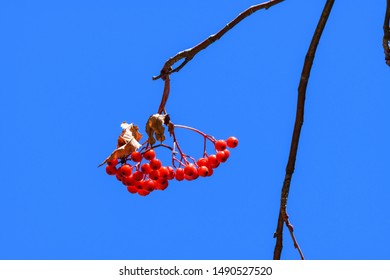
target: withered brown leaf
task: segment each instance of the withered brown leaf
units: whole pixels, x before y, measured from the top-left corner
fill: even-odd
[[[151,115],[146,124],[146,132],[148,135],[148,142],[152,145],[157,141],[155,140],[162,142],[166,139],[164,133],[165,129],[163,125],[166,115],[156,114],[153,115],[152,116]]]
[[[119,147],[129,142],[136,140],[139,145],[138,141],[142,138],[142,134],[138,132],[138,126],[134,125],[133,123],[129,124],[125,122],[122,122],[121,126],[123,130],[121,134],[118,139],[118,142],[117,147]]]
[[[109,157],[108,157],[98,166],[101,166],[107,162],[113,159],[118,159],[123,158],[129,155],[133,152],[137,150],[141,145],[138,141],[142,138],[142,134],[140,134],[138,130],[138,126],[134,125],[133,123],[129,124],[124,121],[121,125],[122,129],[123,129],[121,134],[118,138],[117,145],[117,149],[112,152]]]

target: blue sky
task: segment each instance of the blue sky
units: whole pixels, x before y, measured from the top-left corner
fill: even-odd
[[[3,159],[0,163],[0,218],[2,226],[0,237],[0,259],[271,259],[275,242],[273,237],[278,217],[280,194],[295,115],[297,90],[304,57],[325,1],[286,1],[268,10],[255,13],[206,50],[200,53],[178,73],[171,75],[171,93],[167,108],[173,122],[194,127],[221,139],[234,135],[241,141],[227,161],[211,177],[189,182],[171,182],[168,188],[145,197],[129,194],[123,185],[97,166],[115,147],[121,121],[133,122],[143,129],[148,117],[157,111],[163,87],[163,81],[152,81],[151,77],[158,74],[165,61],[179,51],[193,46],[217,31],[244,9],[256,3],[249,1],[139,1],[18,1],[3,1],[0,5],[0,94],[0,151]],[[363,1],[336,1],[316,55],[307,91],[305,118],[287,209],[303,252],[308,259],[389,259],[390,246],[389,237],[388,199],[390,192],[388,177],[390,102],[388,83],[390,68],[385,64],[381,42],[385,3],[374,1],[368,5]],[[194,133],[182,133],[179,141],[189,151],[196,153],[203,143]],[[282,259],[298,259],[299,255],[286,232]]]

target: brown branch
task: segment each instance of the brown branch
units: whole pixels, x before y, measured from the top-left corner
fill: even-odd
[[[389,28],[390,22],[390,0],[387,0],[386,11],[384,21],[383,30],[384,28],[383,45],[385,56],[385,60],[387,65],[390,66],[390,26]]]
[[[192,48],[184,50],[178,53],[174,56],[168,59],[165,63],[160,73],[160,75],[152,77],[153,81],[179,71],[197,54],[202,50],[205,49],[219,39],[226,33],[245,18],[257,11],[263,9],[267,9],[285,0],[272,0],[260,4],[254,5],[250,7],[241,13],[234,19],[230,22],[223,28],[215,34],[212,35],[197,45]],[[176,63],[184,58],[184,60],[179,66],[173,69],[171,67]]]
[[[317,47],[331,10],[335,0],[327,0],[313,36],[307,53],[305,59],[298,89],[298,97],[296,115],[290,150],[286,171],[281,193],[281,197],[280,208],[276,232],[275,232],[274,236],[276,239],[276,243],[274,251],[274,259],[280,260],[283,244],[283,226],[285,223],[289,230],[294,242],[294,246],[298,249],[302,259],[305,259],[293,233],[293,227],[290,222],[286,209],[292,176],[294,172],[299,140],[304,118],[304,111],[306,92],[308,82]]]
[[[166,114],[165,106],[169,96],[170,90],[170,79],[169,75],[167,75],[163,78],[165,82],[164,84],[164,88],[161,102],[160,103],[158,111],[158,114],[160,114],[164,112]]]

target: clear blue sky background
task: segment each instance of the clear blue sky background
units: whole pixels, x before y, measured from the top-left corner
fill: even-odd
[[[325,1],[286,1],[268,10],[255,13],[194,59],[179,73],[172,75],[172,89],[167,109],[175,123],[193,126],[221,139],[234,135],[241,141],[227,162],[217,169],[212,177],[189,182],[171,182],[167,189],[144,197],[129,194],[123,186],[97,166],[114,148],[124,120],[138,124],[142,130],[148,117],[157,111],[163,87],[162,81],[152,81],[151,77],[158,74],[165,61],[179,51],[191,47],[217,31],[244,9],[256,3],[251,1],[24,1],[1,1],[0,8],[0,132],[0,191],[0,259],[272,259],[275,241],[273,235],[278,217],[280,194],[295,115],[297,88],[305,54]],[[390,250],[388,200],[390,196],[389,170],[390,116],[389,67],[385,65],[382,45],[382,30],[385,1],[336,1],[317,53],[308,87],[305,119],[288,207],[297,238],[307,259],[390,259]],[[201,147],[201,139],[193,133],[183,133],[179,141],[194,151]],[[299,259],[286,230],[283,259]]]

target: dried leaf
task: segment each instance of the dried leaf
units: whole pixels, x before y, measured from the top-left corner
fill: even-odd
[[[148,140],[151,145],[152,145],[157,141],[155,140],[162,142],[166,139],[164,133],[165,129],[163,125],[165,120],[166,115],[155,114],[151,116],[150,117],[146,124],[146,132],[148,135]]]
[[[121,126],[123,129],[122,133],[121,134],[118,139],[118,142],[117,147],[119,147],[129,142],[133,141],[134,138],[137,142],[142,138],[142,133],[141,135],[138,131],[138,126],[134,125],[133,123],[129,124],[125,122],[122,122]]]
[[[123,122],[120,126],[124,129],[118,139],[117,145],[117,149],[112,152],[109,157],[106,158],[99,166],[100,166],[113,159],[118,159],[123,158],[129,155],[133,152],[137,150],[141,145],[138,141],[142,138],[142,133],[141,135],[138,131],[138,126],[134,125],[133,123],[129,124],[125,122]]]

